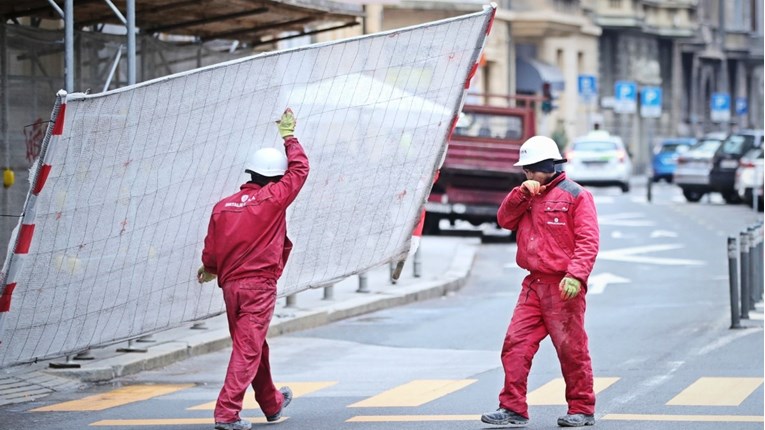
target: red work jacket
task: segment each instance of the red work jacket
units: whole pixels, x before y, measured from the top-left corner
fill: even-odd
[[[519,267],[535,273],[563,276],[567,274],[586,284],[595,262],[599,247],[599,229],[596,210],[591,193],[578,184],[566,178],[565,173],[560,173],[548,184],[544,192],[534,197],[528,197],[517,186],[506,196],[498,212],[498,222],[501,227],[517,232],[517,248],[516,261]]]
[[[286,209],[293,202],[306,180],[309,170],[308,160],[302,147],[295,137],[289,137],[284,141],[288,162],[287,170],[280,180],[262,187],[258,185],[249,183],[242,185],[239,192],[223,199],[214,206],[210,221],[202,255],[202,263],[207,271],[217,275],[219,285],[241,278],[260,277],[276,280],[281,276],[292,246],[286,231]]]

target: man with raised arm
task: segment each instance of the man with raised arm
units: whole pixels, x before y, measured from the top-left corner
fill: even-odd
[[[274,311],[277,294],[277,281],[282,274],[292,247],[286,228],[286,209],[294,200],[306,181],[309,171],[308,159],[294,132],[296,121],[292,111],[288,107],[277,123],[286,154],[274,148],[266,148],[256,151],[244,170],[252,178],[240,187],[240,191],[218,202],[213,208],[202,255],[202,265],[198,271],[198,282],[203,283],[218,278],[218,286],[222,288],[232,345],[232,351],[224,383],[215,407],[215,430],[249,430],[252,424],[239,416],[247,386],[253,386],[256,401],[265,415],[268,422],[278,421],[284,409],[291,401],[292,393],[289,387],[276,388],[272,380],[266,336]]]

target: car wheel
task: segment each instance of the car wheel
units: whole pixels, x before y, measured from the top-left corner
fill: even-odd
[[[683,194],[687,201],[690,202],[699,202],[703,196],[705,194],[704,193],[697,191],[683,189]]]
[[[625,193],[629,192],[630,188],[630,187],[629,183],[625,183],[627,182],[621,184],[621,189],[623,193]]]

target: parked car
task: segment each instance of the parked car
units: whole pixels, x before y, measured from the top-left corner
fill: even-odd
[[[713,157],[712,162],[712,167],[710,173],[710,184],[713,190],[720,192],[726,203],[740,203],[741,200],[735,188],[735,175],[738,168],[741,157],[747,152],[753,148],[760,148],[763,144],[763,130],[744,130],[730,135],[722,144]]]
[[[725,133],[710,133],[701,138],[697,143],[693,145],[685,152],[678,156],[676,169],[673,177],[674,183],[681,188],[684,196],[689,202],[698,202],[706,194],[713,191],[709,181],[709,176],[712,165],[711,161],[715,153],[727,136]]]
[[[586,135],[573,140],[565,152],[568,162],[563,164],[567,177],[583,185],[600,186],[619,186],[625,194],[630,188],[630,179],[632,172],[632,163],[629,155],[621,138],[603,130],[595,130]]]
[[[755,193],[758,199],[757,206],[757,210],[763,210],[763,155],[764,151],[763,147],[751,149],[741,157],[738,168],[735,175],[735,188],[740,198],[749,206],[753,206]]]
[[[689,147],[696,143],[696,139],[692,137],[680,137],[676,138],[668,138],[662,139],[654,149],[654,154],[652,158],[652,179],[654,183],[663,180],[669,183],[673,182],[673,178],[676,167],[676,162],[679,155],[687,151]]]

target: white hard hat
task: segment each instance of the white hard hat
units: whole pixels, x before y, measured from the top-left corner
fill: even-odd
[[[273,148],[262,148],[255,152],[245,167],[245,171],[251,171],[267,177],[279,176],[284,174],[287,167],[288,161],[283,152]]]
[[[562,163],[568,161],[561,156],[557,144],[551,138],[544,136],[537,135],[530,138],[525,141],[520,148],[520,152],[519,161],[513,166],[522,166],[531,165],[546,160],[551,159],[557,163]]]

